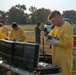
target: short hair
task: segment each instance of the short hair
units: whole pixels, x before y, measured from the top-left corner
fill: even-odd
[[[15,22],[12,23],[12,28],[13,28],[17,27],[17,23]]]
[[[1,23],[5,24],[5,21],[4,20],[0,20]]]
[[[41,22],[38,22],[37,25],[41,25]]]
[[[61,16],[61,13],[59,11],[55,10],[51,12],[48,17],[48,20],[52,20],[50,19],[53,18],[57,15]]]

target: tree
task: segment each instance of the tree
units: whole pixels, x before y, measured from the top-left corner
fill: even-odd
[[[12,5],[11,10],[10,8],[8,13],[9,19],[9,23],[11,23],[15,21],[16,22],[20,24],[25,24],[26,22],[26,16],[24,12],[25,9],[26,11],[26,7],[23,5],[18,5],[20,4],[13,6]]]
[[[50,12],[51,12],[50,9],[46,9],[43,8],[39,9],[36,11],[37,21],[39,21],[45,23],[47,22],[47,18]]]
[[[37,9],[34,7],[35,8],[34,10],[32,6],[31,11],[33,12],[29,15],[31,15],[31,23],[35,24],[39,22],[47,23],[45,22],[47,22],[47,18],[50,12],[51,12],[50,9],[46,9],[42,8],[41,9]]]
[[[76,21],[76,11],[72,10],[66,10],[68,11],[63,11],[62,16],[65,18],[70,18],[73,22]]]
[[[21,5],[19,4],[14,6],[20,10],[24,10],[22,11],[26,10],[26,9],[25,5]]]
[[[0,11],[0,19],[2,19],[6,21],[6,15],[5,11]]]
[[[30,6],[29,11],[33,13],[37,10],[37,8],[32,6]]]

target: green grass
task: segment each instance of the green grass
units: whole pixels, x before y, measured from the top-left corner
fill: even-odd
[[[37,25],[17,25],[19,26],[25,30],[26,31],[34,31],[35,30],[35,26]],[[7,25],[9,31],[10,29],[11,31],[11,25]]]

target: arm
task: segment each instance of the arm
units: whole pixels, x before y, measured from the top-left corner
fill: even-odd
[[[21,29],[21,33],[20,37],[21,35],[20,39],[17,39],[21,42],[24,42],[26,38],[24,31],[24,30]]]

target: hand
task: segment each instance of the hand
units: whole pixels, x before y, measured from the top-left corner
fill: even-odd
[[[53,45],[57,44],[57,42],[59,41],[54,38],[53,37],[50,41],[50,44]]]
[[[59,40],[58,40],[51,36],[50,35],[47,39],[48,43],[49,41],[51,45],[58,45],[59,44]]]
[[[48,35],[46,41],[51,42],[49,41],[53,39],[53,37]]]

